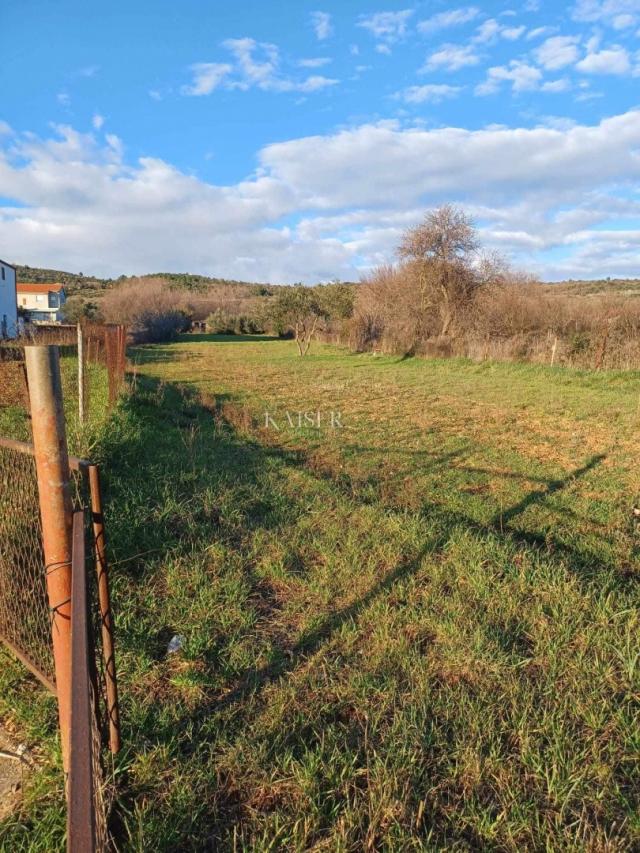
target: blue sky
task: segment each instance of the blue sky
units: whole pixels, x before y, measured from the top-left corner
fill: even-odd
[[[264,2],[92,2],[4,0],[0,14],[3,35],[0,114],[0,258],[104,275],[172,270],[276,281],[354,279],[390,259],[404,229],[418,221],[425,210],[446,201],[460,203],[475,218],[486,246],[504,253],[514,265],[546,278],[640,275],[640,98],[640,0],[576,0],[565,4],[539,0],[464,3]]]

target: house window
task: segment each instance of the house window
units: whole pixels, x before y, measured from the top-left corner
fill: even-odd
[[[6,267],[2,266],[2,280],[5,280],[5,268]]]
[[[27,305],[27,301],[26,297],[23,297],[22,300],[22,305],[25,306]]]
[[[44,296],[40,294],[36,295],[36,301],[39,302],[43,302],[44,300]]]

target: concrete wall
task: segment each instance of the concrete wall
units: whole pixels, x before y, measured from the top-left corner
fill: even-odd
[[[18,329],[17,316],[16,291],[16,276],[14,268],[5,264],[0,261],[0,337],[15,337]]]

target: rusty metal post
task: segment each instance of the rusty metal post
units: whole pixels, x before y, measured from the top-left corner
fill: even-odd
[[[121,740],[117,683],[115,660],[113,616],[111,608],[108,570],[106,554],[105,532],[99,471],[98,466],[91,464],[88,469],[94,539],[103,656],[104,660],[107,706],[109,725],[109,743],[112,754],[120,750]]]
[[[77,327],[77,347],[78,369],[78,391],[79,421],[82,426],[85,421],[85,366],[84,345],[82,325],[78,322]]]
[[[52,640],[55,669],[63,765],[66,773],[69,768],[70,711],[71,689],[71,639],[70,635],[72,530],[72,513],[69,465],[64,418],[58,348],[54,346],[26,346],[25,353],[29,390],[34,450],[38,484],[47,588],[52,624]]]
[[[85,563],[84,520],[82,512],[76,512],[73,517],[73,573],[72,653],[73,675],[75,685],[70,708],[73,733],[71,744],[67,820],[67,853],[96,853],[96,817],[94,797],[96,783],[93,768],[92,717],[93,712],[90,691],[89,631],[88,604]]]

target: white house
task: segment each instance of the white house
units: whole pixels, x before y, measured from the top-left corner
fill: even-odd
[[[26,320],[35,323],[58,323],[61,319],[60,311],[66,300],[66,296],[63,285],[58,283],[37,283],[19,282],[16,287],[18,307],[24,314]]]
[[[15,337],[18,332],[18,324],[16,290],[16,270],[12,265],[0,260],[0,338]]]

